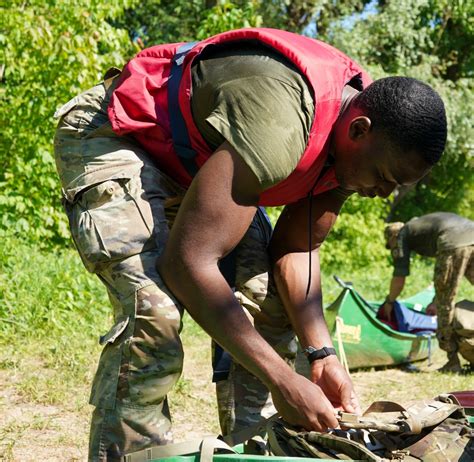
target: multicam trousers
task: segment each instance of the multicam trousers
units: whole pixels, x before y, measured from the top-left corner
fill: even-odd
[[[455,300],[461,280],[465,275],[471,284],[474,284],[474,246],[468,246],[455,249],[442,251],[438,253],[436,260],[434,275],[434,282],[436,294],[435,300],[437,307],[438,325],[437,336],[440,348],[448,353],[454,353],[458,351],[458,342],[453,327]]]
[[[97,275],[106,287],[114,312],[114,326],[99,340],[104,347],[93,383],[90,402],[95,407],[91,424],[89,459],[94,461],[117,460],[126,453],[172,441],[171,420],[166,397],[182,372],[183,350],[180,338],[183,309],[162,281],[156,269],[156,261],[164,247],[181,199],[187,192],[159,170],[144,150],[132,139],[115,135],[105,112],[113,88],[102,83],[77,97],[58,111],[59,123],[55,139],[56,164],[61,181],[65,208],[74,242],[87,270]],[[235,251],[236,268],[235,281],[236,296],[253,320],[256,330],[291,364],[296,354],[295,338],[269,272],[268,244],[269,232],[259,219],[255,219]],[[224,433],[237,430],[270,412],[271,402],[268,391],[258,380],[237,364],[233,364],[229,379],[218,384],[217,389],[220,419]]]

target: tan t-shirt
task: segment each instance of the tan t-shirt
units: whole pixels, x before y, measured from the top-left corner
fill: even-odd
[[[288,177],[295,168],[305,150],[314,115],[314,102],[305,79],[294,66],[278,53],[260,44],[251,41],[232,45],[209,47],[211,51],[205,51],[192,69],[192,80],[193,90],[191,103],[194,120],[201,134],[211,149],[215,149],[226,140],[232,145],[258,178],[262,187],[266,189]]]

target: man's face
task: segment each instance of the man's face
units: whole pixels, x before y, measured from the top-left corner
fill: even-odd
[[[415,183],[427,173],[431,167],[427,164],[417,152],[402,152],[391,144],[384,134],[370,129],[370,120],[361,116],[359,121],[355,120],[355,126],[347,125],[346,129],[334,134],[339,137],[335,142],[335,172],[338,181],[344,188],[355,191],[361,196],[372,197],[388,197],[393,190],[400,185],[407,185]]]

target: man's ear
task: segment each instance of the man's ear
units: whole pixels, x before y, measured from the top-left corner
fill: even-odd
[[[364,137],[369,133],[371,126],[371,120],[366,116],[357,116],[350,122],[349,129],[349,138],[352,140],[357,140]]]

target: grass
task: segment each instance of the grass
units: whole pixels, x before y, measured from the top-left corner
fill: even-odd
[[[54,460],[59,448],[65,449],[70,460],[83,460],[85,456],[90,408],[87,404],[90,385],[100,352],[98,341],[99,335],[107,331],[111,320],[109,304],[104,288],[96,278],[85,271],[74,249],[44,252],[14,240],[8,240],[3,243],[3,252],[0,262],[0,391],[0,460]],[[218,432],[216,409],[210,377],[210,339],[189,317],[185,315],[183,337],[186,354],[185,372],[169,398],[179,438],[184,439],[204,433]],[[400,399],[404,396],[423,397],[430,396],[439,391],[470,388],[469,377],[435,373],[425,365],[423,374],[411,375],[398,370],[366,371],[353,374],[357,389],[364,403],[385,397]],[[387,293],[391,270],[386,264],[358,270],[339,268],[337,274],[343,279],[351,280],[359,291],[368,299],[382,299]],[[431,284],[433,267],[432,262],[415,258],[404,295],[410,295]],[[341,290],[332,278],[331,268],[323,271],[323,285],[326,304],[331,302]],[[474,289],[463,281],[459,298],[474,298]],[[37,459],[28,459],[31,445],[36,443]],[[439,352],[439,362],[445,357]],[[408,382],[409,390],[403,389]]]

